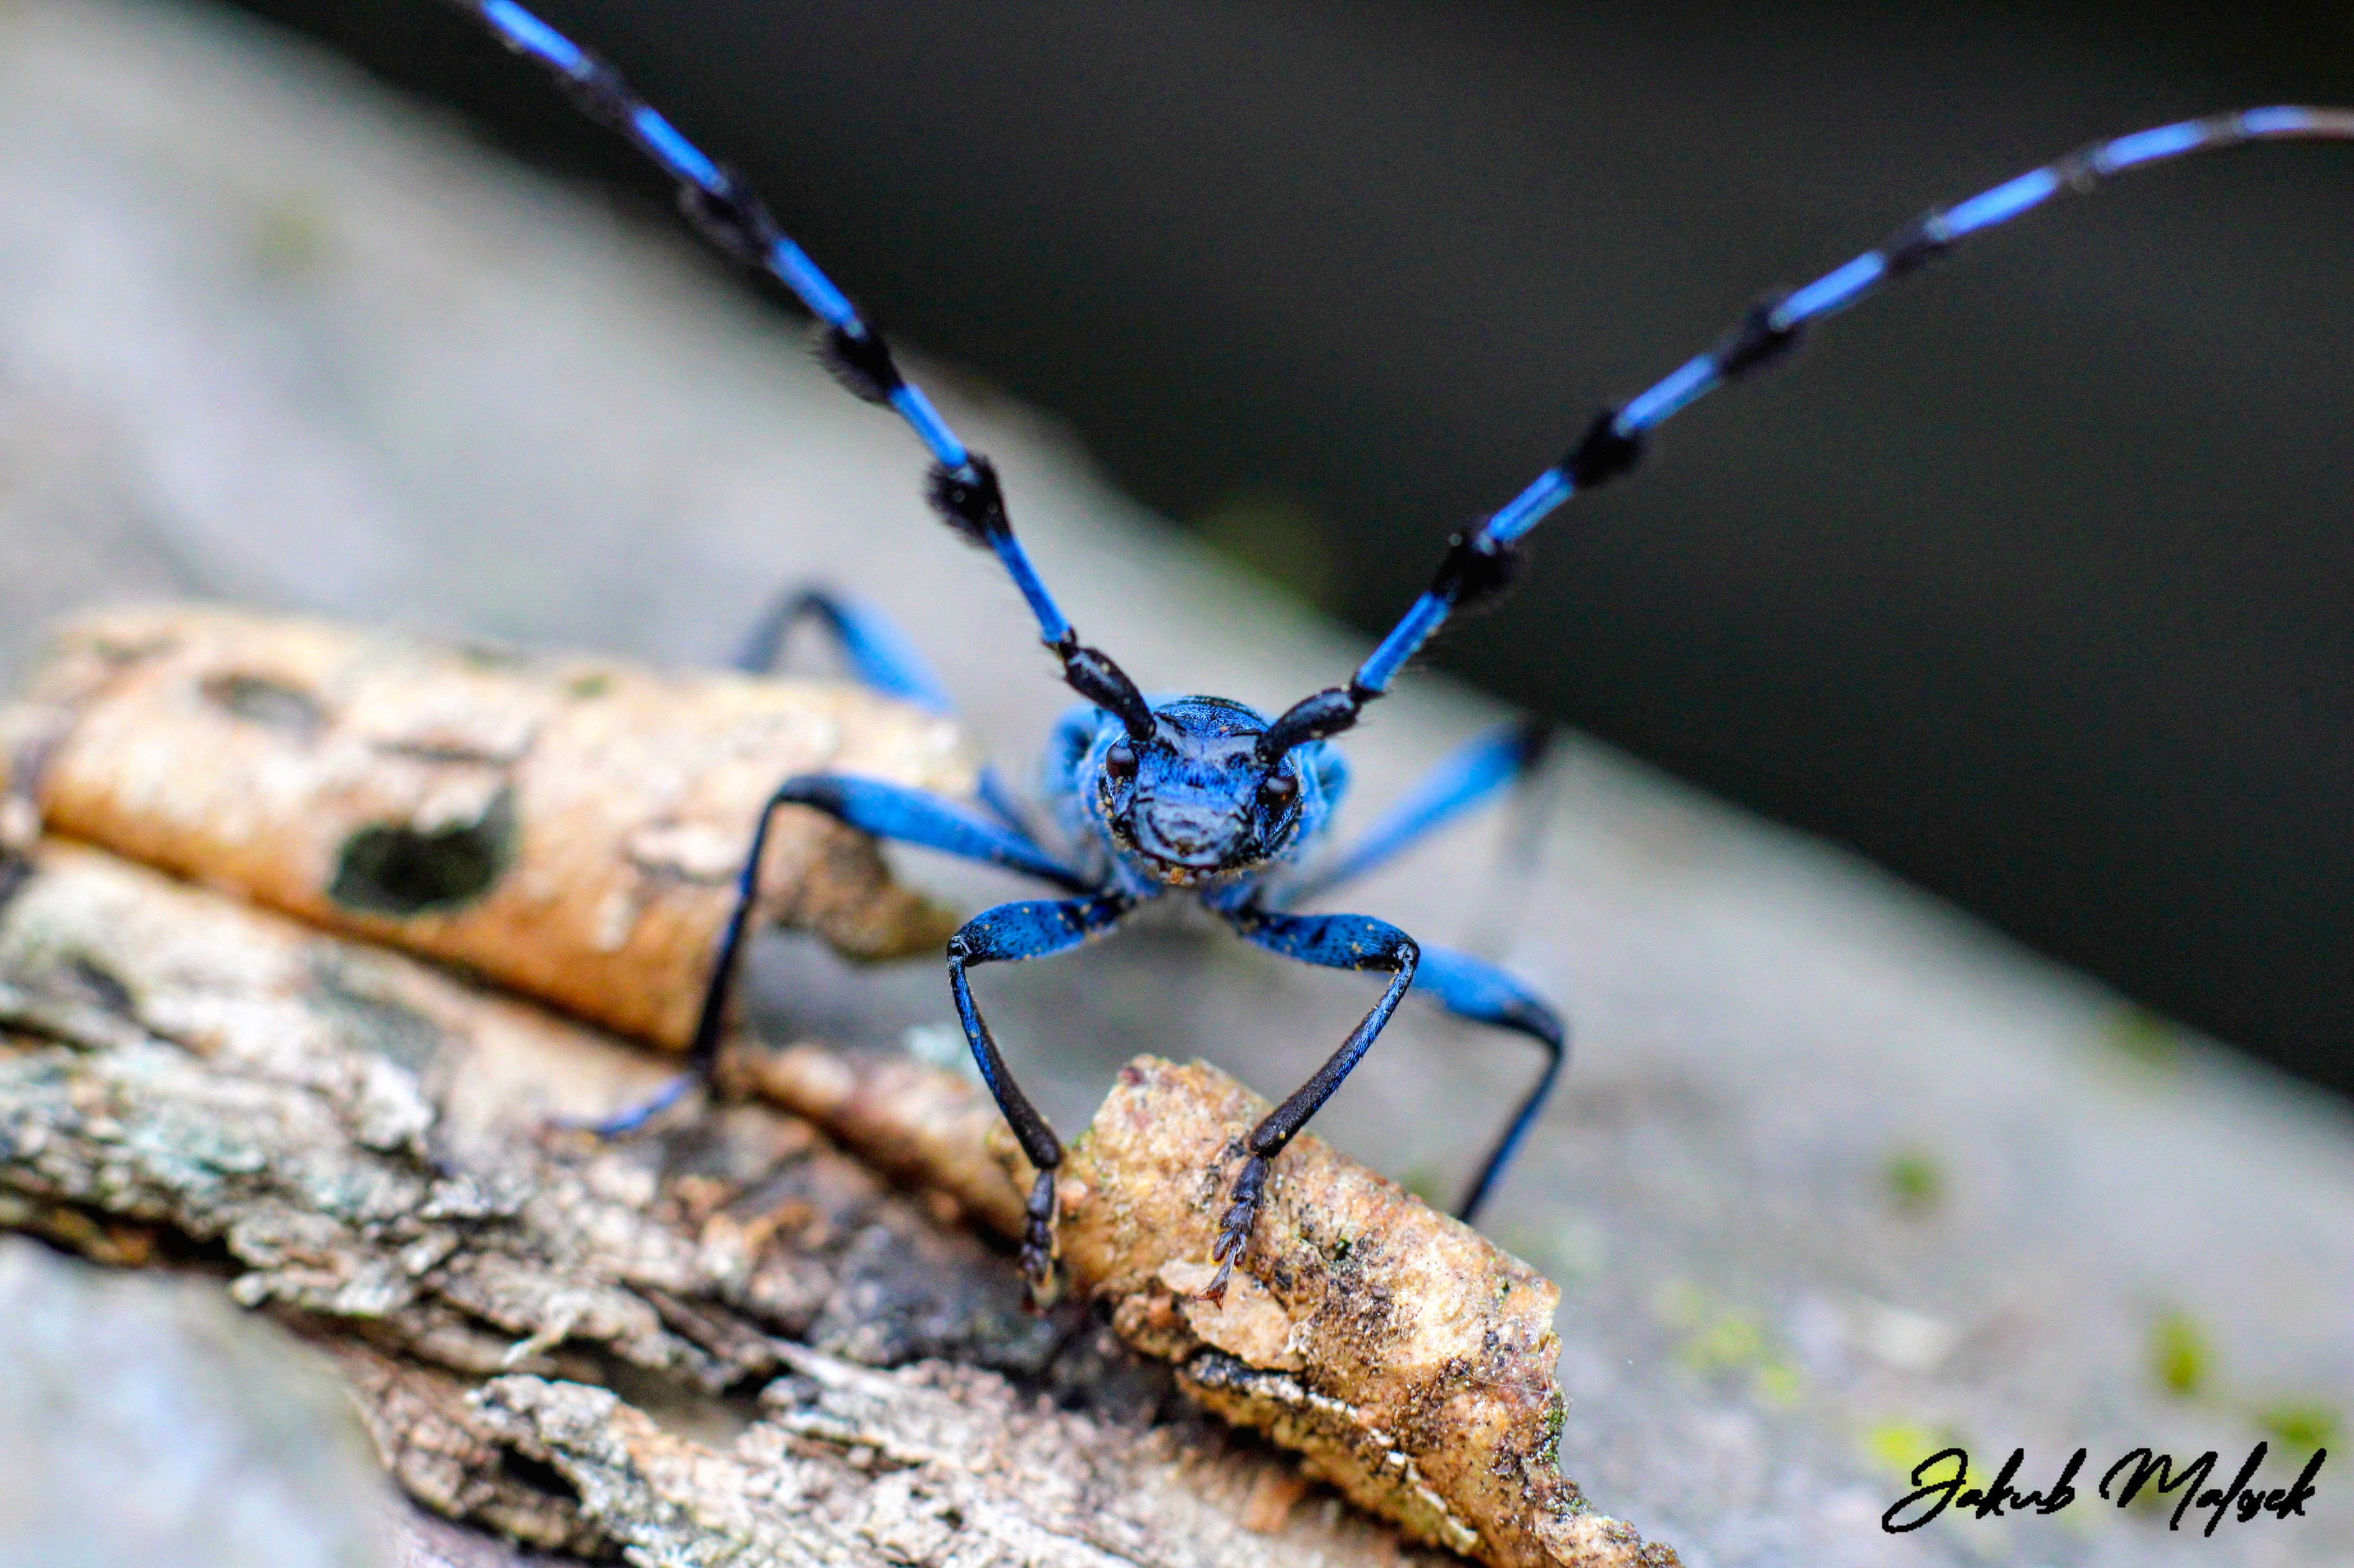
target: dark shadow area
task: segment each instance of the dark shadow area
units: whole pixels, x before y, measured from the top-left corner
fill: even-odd
[[[545,12],[620,63],[694,135],[751,175],[800,239],[897,334],[1056,412],[1133,492],[1371,630],[1385,626],[1426,580],[1449,528],[1512,494],[1591,418],[1707,344],[1763,287],[1815,277],[1927,204],[1967,195],[2086,139],[2241,102],[2354,101],[2354,11],[2094,5],[1565,7],[1475,0],[1213,6],[1197,0],[910,0],[904,4],[548,0]],[[2028,223],[1823,331],[1787,373],[1710,403],[1666,433],[1644,474],[1547,524],[1518,595],[1439,650],[1444,664],[1778,818],[1838,839],[2137,997],[2323,1082],[2354,1088],[2354,942],[2345,915],[2354,868],[2354,152],[2317,147],[2242,154],[2158,174]],[[438,6],[248,0],[465,113],[508,147],[655,205],[662,187],[546,86]]]

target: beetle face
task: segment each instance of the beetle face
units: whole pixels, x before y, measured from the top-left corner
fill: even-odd
[[[1257,759],[1253,747],[1267,721],[1253,709],[1220,698],[1190,697],[1161,705],[1155,709],[1156,733],[1150,741],[1135,741],[1113,725],[1098,738],[1091,756],[1096,808],[1114,846],[1157,881],[1174,887],[1228,881],[1261,868],[1295,847],[1321,800],[1307,754],[1294,753],[1268,770]]]

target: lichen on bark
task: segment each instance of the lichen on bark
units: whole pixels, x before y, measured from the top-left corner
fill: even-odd
[[[0,1221],[107,1259],[225,1277],[231,1296],[296,1328],[343,1366],[392,1476],[426,1505],[552,1551],[629,1550],[648,1563],[966,1564],[976,1562],[1353,1564],[1417,1560],[1382,1523],[1332,1499],[1299,1507],[1289,1461],[1203,1418],[1078,1304],[1044,1319],[1022,1313],[1020,1280],[1002,1250],[935,1215],[955,1210],[893,1184],[798,1118],[754,1105],[725,1106],[636,1143],[601,1148],[544,1131],[548,1114],[641,1091],[663,1065],[579,1026],[398,956],[330,937],[85,849],[46,843],[0,915]]]

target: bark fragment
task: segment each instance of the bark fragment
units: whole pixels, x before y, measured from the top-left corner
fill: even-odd
[[[1011,1138],[997,1109],[970,1081],[908,1057],[864,1054],[851,1056],[804,1043],[780,1050],[739,1051],[730,1061],[736,1075],[756,1091],[821,1125],[882,1171],[949,1196],[965,1212],[1000,1236],[1018,1241],[1025,1226],[1024,1197],[999,1151],[1000,1138]]]
[[[448,960],[614,1030],[673,1048],[684,1046],[756,813],[776,785],[794,774],[837,769],[960,796],[971,790],[975,766],[952,724],[846,686],[700,672],[657,673],[604,658],[546,657],[358,631],[323,622],[186,606],[94,611],[61,628],[17,705],[0,715],[0,767],[39,765],[33,787],[50,829],[323,925]],[[928,949],[946,939],[947,916],[891,881],[872,842],[811,812],[792,810],[777,825],[763,873],[768,917],[817,930],[850,956],[877,959]]]
[[[1302,1454],[1310,1472],[1423,1540],[1502,1568],[1669,1568],[1674,1551],[1591,1509],[1555,1459],[1564,1404],[1554,1380],[1556,1287],[1519,1260],[1308,1134],[1275,1161],[1254,1238],[1222,1306],[1200,1298],[1214,1271],[1208,1257],[1246,1133],[1269,1104],[1215,1068],[1138,1057],[1069,1151],[1060,1177],[1062,1258],[1076,1289],[1109,1308],[1113,1327],[1130,1346],[1178,1365],[1180,1384],[1204,1406]],[[1019,1234],[1020,1197],[1032,1173],[970,1082],[912,1062],[836,1057],[803,1047],[748,1061],[748,1080],[906,1174],[938,1181],[1006,1235]],[[977,1172],[984,1150],[1002,1162],[993,1191]]]
[[[476,1404],[512,1445],[563,1474],[596,1516],[626,1520],[618,1537],[644,1561],[659,1563],[856,1564],[896,1568],[1122,1568],[1140,1563],[1182,1568],[1413,1561],[1367,1519],[1335,1510],[1302,1510],[1273,1530],[1254,1530],[1244,1516],[1271,1464],[1195,1444],[1174,1430],[1136,1431],[1038,1406],[991,1375],[935,1363],[883,1372],[803,1350],[788,1351],[796,1373],[763,1394],[767,1414],[724,1447],[678,1438],[599,1389],[519,1375],[493,1381]]]

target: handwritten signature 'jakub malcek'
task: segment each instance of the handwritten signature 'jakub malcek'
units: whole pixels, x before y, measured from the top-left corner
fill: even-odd
[[[2211,1510],[2202,1533],[2211,1536],[2227,1514],[2245,1524],[2266,1513],[2282,1520],[2304,1514],[2327,1449],[2316,1449],[2293,1485],[2267,1489],[2250,1486],[2268,1452],[2268,1444],[2257,1442],[2228,1486],[2210,1486],[2220,1455],[2211,1449],[2177,1469],[2169,1454],[2155,1454],[2147,1446],[2129,1450],[2105,1472],[2095,1491],[2100,1499],[2128,1507],[2150,1487],[2154,1499],[2179,1492],[2168,1529],[2179,1530],[2186,1512],[2194,1507]],[[1896,1501],[1882,1516],[1882,1529],[1893,1535],[1920,1529],[1951,1508],[1983,1519],[2026,1513],[2055,1514],[2078,1499],[2074,1482],[2087,1459],[2088,1449],[2076,1449],[2052,1485],[2039,1491],[2020,1491],[2013,1484],[2025,1460],[2024,1450],[2016,1448],[1990,1485],[1971,1486],[1967,1450],[1956,1446],[1932,1455],[1912,1469],[1910,1478],[1916,1489]]]

